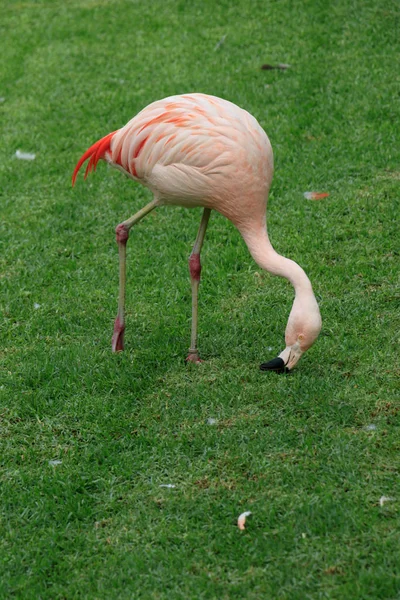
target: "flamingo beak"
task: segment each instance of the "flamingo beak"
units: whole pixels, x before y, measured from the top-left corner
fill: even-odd
[[[300,342],[298,341],[291,346],[288,346],[283,350],[279,356],[267,362],[260,365],[260,369],[263,371],[274,371],[278,373],[289,373],[300,359],[303,353],[300,346]]]
[[[265,371],[273,371],[277,373],[288,373],[289,369],[287,368],[283,359],[279,357],[277,357],[267,362],[260,365],[260,370]]]

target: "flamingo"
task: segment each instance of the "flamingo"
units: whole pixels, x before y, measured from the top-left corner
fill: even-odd
[[[192,314],[191,343],[186,361],[201,363],[197,346],[198,297],[201,269],[200,255],[211,212],[214,209],[231,221],[241,234],[253,258],[261,268],[290,281],[294,288],[295,294],[285,333],[285,347],[278,357],[260,365],[261,370],[283,372],[291,371],[304,352],[310,348],[317,338],[321,329],[321,318],[319,309],[310,281],[302,268],[295,262],[278,254],[273,248],[268,237],[266,218],[267,200],[273,174],[273,153],[269,138],[253,116],[230,101],[198,92],[168,97],[150,104],[129,121],[125,126],[107,135],[92,145],[79,160],[72,175],[72,186],[84,162],[89,159],[86,169],[85,179],[101,158],[153,192],[153,200],[131,217],[116,226],[116,237],[119,253],[119,291],[118,310],[112,338],[112,348],[114,352],[122,351],[125,326],[126,246],[131,228],[159,205],[178,205],[190,208],[203,207],[203,213],[195,244],[189,258],[189,266],[192,294]]]

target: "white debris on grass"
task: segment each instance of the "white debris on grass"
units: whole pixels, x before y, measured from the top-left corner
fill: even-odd
[[[373,431],[377,429],[377,426],[374,424],[370,424],[364,427],[364,429],[368,431]]]
[[[4,103],[5,101],[5,97],[0,97],[0,103]]]
[[[41,306],[41,305],[35,302],[34,305],[34,309],[36,310],[40,308]]]
[[[36,157],[37,156],[33,153],[21,152],[23,151],[17,150],[15,154],[16,158],[20,159],[21,160],[26,160],[31,161],[35,159]]]
[[[251,511],[244,511],[238,518],[237,525],[240,530],[244,530],[245,528],[246,518],[250,516],[252,514]]]
[[[207,423],[210,425],[215,425],[217,423],[217,419],[211,417],[207,419]]]
[[[386,502],[393,501],[394,501],[394,498],[385,496],[381,496],[381,497],[379,501],[380,506],[383,507],[383,506]]]
[[[56,459],[52,460],[49,460],[49,465],[54,466],[56,466],[62,464],[62,460]]]
[[[227,36],[227,34],[225,34],[218,42],[216,45],[214,49],[215,51],[219,49],[224,43]]]
[[[176,487],[175,484],[160,484],[159,487],[162,488],[167,488],[171,489]]]

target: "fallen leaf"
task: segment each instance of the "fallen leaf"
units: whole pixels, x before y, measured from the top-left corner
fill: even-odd
[[[329,193],[325,192],[304,192],[304,198],[310,200],[319,200],[325,198],[329,196]]]
[[[286,70],[291,67],[291,65],[282,63],[278,63],[277,65],[265,64],[264,63],[261,67],[262,70],[275,70],[273,69],[282,70]]]
[[[240,530],[245,530],[245,526],[246,518],[250,516],[252,513],[249,511],[244,511],[238,518],[237,525]]]

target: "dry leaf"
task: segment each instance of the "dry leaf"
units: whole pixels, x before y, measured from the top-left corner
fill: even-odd
[[[319,200],[325,198],[329,196],[329,193],[325,192],[305,192],[304,194],[304,198],[308,200]]]
[[[243,512],[238,518],[238,522],[237,520],[238,527],[240,530],[244,530],[245,528],[245,524],[247,516],[248,518],[252,513],[249,511],[245,511],[247,512]]]
[[[261,67],[262,70],[275,70],[273,69],[282,70],[287,70],[292,65],[281,63],[277,64],[278,65],[263,64]]]

